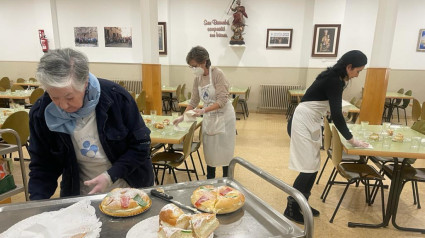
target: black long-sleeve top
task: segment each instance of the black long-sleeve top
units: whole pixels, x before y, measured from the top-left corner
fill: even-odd
[[[325,77],[321,77],[319,76],[307,90],[304,96],[302,97],[301,102],[314,101],[324,101],[329,100],[330,109],[333,122],[336,127],[343,136],[347,141],[353,137],[348,128],[342,113],[342,94],[344,89],[345,83],[337,74],[330,73]]]

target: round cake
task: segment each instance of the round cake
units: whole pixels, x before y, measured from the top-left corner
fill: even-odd
[[[220,214],[224,214],[236,211],[244,205],[245,199],[244,195],[239,191],[231,187],[227,186],[214,187],[213,185],[204,185],[206,186],[201,186],[194,191],[191,197],[191,203],[198,209],[206,212]]]
[[[124,217],[133,216],[141,213],[147,210],[151,207],[152,202],[148,195],[143,191],[138,189],[130,188],[116,188],[109,192],[104,198],[99,206],[100,210],[104,213],[111,216],[118,217]]]

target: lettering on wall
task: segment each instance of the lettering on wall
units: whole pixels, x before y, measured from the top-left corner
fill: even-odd
[[[223,37],[228,38],[227,33],[225,33],[226,29],[226,25],[230,25],[229,22],[229,20],[222,20],[222,21],[214,19],[210,21],[209,22],[206,18],[203,22],[206,27],[207,25],[207,31],[209,32],[209,36],[212,37]]]

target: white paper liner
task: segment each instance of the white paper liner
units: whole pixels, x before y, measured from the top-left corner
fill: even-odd
[[[25,219],[17,223],[0,235],[0,238],[54,238],[61,237],[65,238],[80,234],[85,233],[85,238],[99,238],[102,224],[96,216],[94,207],[90,205],[90,199],[85,199],[70,206],[57,211],[45,212]]]

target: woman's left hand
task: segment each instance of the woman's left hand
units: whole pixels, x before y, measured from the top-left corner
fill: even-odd
[[[205,113],[205,109],[203,108],[201,109],[194,109],[193,111],[195,112],[194,116],[198,117],[204,114]]]
[[[85,181],[84,180],[84,185],[89,186],[94,186],[94,188],[88,193],[89,195],[97,193],[101,193],[110,185],[112,185],[112,182],[107,172],[105,172],[103,173],[91,180]]]

